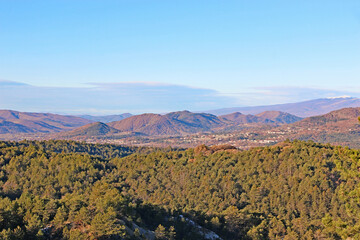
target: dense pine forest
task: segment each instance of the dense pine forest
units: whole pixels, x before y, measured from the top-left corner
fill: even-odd
[[[255,148],[247,151],[240,151],[228,146],[208,147],[204,145],[188,150],[123,147],[114,145],[89,144],[70,141],[24,141],[20,142],[0,142],[0,239],[274,239],[360,239],[360,151],[342,147],[299,141],[287,141],[275,146]]]

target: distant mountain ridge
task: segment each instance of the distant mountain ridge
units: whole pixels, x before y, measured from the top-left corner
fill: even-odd
[[[301,118],[285,113],[276,111],[270,112],[266,112],[256,115],[246,115],[239,113],[235,113],[218,117],[214,115],[206,113],[194,113],[187,111],[172,112],[164,115],[150,113],[132,116],[119,121],[114,121],[109,123],[95,122],[95,123],[90,120],[73,116],[67,116],[45,113],[30,113],[7,110],[0,110],[0,134],[23,134],[54,133],[65,132],[60,134],[55,134],[56,137],[66,136],[67,138],[76,137],[95,137],[109,135],[115,135],[121,133],[130,133],[143,134],[153,136],[169,135],[169,136],[190,134],[202,132],[210,132],[235,129],[240,126],[247,124],[254,126],[261,124],[279,125],[299,121]]]
[[[248,115],[243,114],[239,112],[236,112],[225,115],[220,116],[218,117],[224,121],[227,121],[239,124],[252,123],[258,123],[260,118],[256,116],[248,114]]]
[[[206,113],[194,113],[187,111],[180,111],[178,112],[174,112],[163,115],[157,114],[143,114],[130,117],[120,121],[108,123],[108,125],[122,132],[137,132],[149,135],[180,135],[211,131],[220,131],[225,128],[230,129],[240,124],[254,123],[255,124],[276,124],[292,123],[302,119],[290,114],[279,112],[275,112],[263,113],[263,115],[256,116],[250,115],[244,115],[240,113],[235,113],[228,115],[218,117],[214,115]]]
[[[61,138],[79,140],[103,140],[107,141],[113,139],[117,141],[121,139],[129,138],[129,144],[151,144],[154,139],[161,144],[171,144],[175,142],[187,145],[196,144],[191,142],[193,138],[197,144],[202,141],[212,142],[218,144],[227,144],[226,140],[244,147],[244,141],[248,144],[268,144],[289,139],[312,140],[318,142],[356,147],[360,146],[360,125],[358,118],[360,115],[360,107],[358,108],[346,108],[338,110],[322,115],[302,119],[296,116],[278,111],[268,111],[256,115],[244,114],[237,112],[230,114],[221,116],[199,113],[192,113],[188,111],[175,112],[163,115],[157,114],[144,114],[135,116],[119,121],[107,124],[101,123],[94,123],[83,126],[74,130],[58,134],[54,137]],[[218,140],[215,136],[221,136]],[[211,132],[216,134],[207,135]],[[228,133],[230,138],[226,138]]]
[[[220,120],[221,119],[239,124],[261,123],[266,124],[287,124],[296,122],[301,120],[302,118],[296,116],[288,113],[277,111],[265,111],[267,112],[263,112],[256,115],[247,114],[247,115],[237,112],[225,115],[219,116]]]
[[[47,113],[39,113],[21,112],[10,110],[0,110],[0,133],[37,133],[35,132],[50,133],[64,131],[76,128],[92,122],[92,121],[78,117],[72,116],[67,116],[55,114]]]
[[[224,123],[220,119],[213,115],[209,114],[193,113],[186,111],[182,111],[180,112],[175,112],[169,113],[165,115],[155,114],[143,114],[130,117],[120,121],[109,123],[108,125],[123,132],[138,132],[143,133],[149,135],[180,135],[199,132],[208,131],[217,127],[221,127]]]
[[[294,103],[281,104],[273,105],[262,106],[246,107],[241,107],[227,108],[212,110],[204,111],[204,112],[216,115],[218,116],[228,114],[235,112],[240,112],[244,114],[258,114],[265,111],[279,111],[289,113],[301,117],[308,117],[320,115],[328,113],[332,111],[337,110],[344,108],[355,107],[360,107],[360,99],[352,97],[335,97],[333,98],[327,98],[317,99],[306,101]]]
[[[35,135],[39,133],[54,133],[73,130],[79,127],[95,122],[101,122],[115,129],[120,132],[133,132],[151,135],[180,135],[204,132],[220,131],[225,129],[228,131],[240,129],[244,126],[249,127],[263,124],[275,126],[284,124],[288,124],[299,121],[303,117],[326,114],[332,111],[350,107],[360,107],[360,99],[351,97],[339,97],[337,98],[330,98],[318,99],[296,103],[280,104],[276,105],[251,107],[231,108],[208,111],[205,113],[194,113],[187,111],[172,112],[164,115],[151,113],[138,115],[134,116],[128,113],[116,115],[102,116],[97,116],[83,115],[82,117],[76,116],[66,116],[57,114],[21,112],[10,110],[0,110],[0,134],[4,135],[31,134]],[[100,129],[96,130],[102,132],[107,127],[99,124]],[[96,134],[96,131],[89,131],[89,133],[81,133],[87,135]],[[321,118],[316,118],[316,121],[322,121]],[[8,139],[5,135],[3,139]],[[110,131],[107,135],[112,134]]]
[[[79,117],[90,120],[94,122],[98,122],[107,123],[115,121],[119,121],[129,117],[133,116],[132,114],[128,113],[122,113],[124,114],[112,115],[97,116],[89,115],[79,115]]]

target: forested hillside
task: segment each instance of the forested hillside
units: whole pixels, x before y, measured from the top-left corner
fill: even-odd
[[[208,147],[203,145],[185,151],[121,147],[113,145],[88,144],[70,141],[25,141],[21,142],[0,142],[0,239],[217,239],[359,239],[360,194],[358,190],[360,181],[360,153],[356,150],[311,142],[289,141],[270,147],[255,148],[248,151],[239,151],[229,146]]]

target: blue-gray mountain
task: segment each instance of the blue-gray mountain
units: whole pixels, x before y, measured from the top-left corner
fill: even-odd
[[[280,111],[292,114],[301,117],[308,117],[320,115],[328,113],[332,111],[337,110],[344,108],[355,107],[360,107],[360,99],[352,97],[337,97],[333,98],[327,98],[311,100],[302,102],[292,103],[273,105],[261,106],[247,107],[243,107],[225,108],[213,110],[203,111],[205,112],[220,116],[220,115],[229,114],[235,112],[240,112],[244,114],[258,114],[265,111]]]
[[[122,113],[124,114],[112,115],[97,116],[89,115],[79,115],[79,117],[90,120],[94,122],[100,122],[107,123],[115,121],[119,121],[129,117],[133,116],[132,114],[128,113]]]

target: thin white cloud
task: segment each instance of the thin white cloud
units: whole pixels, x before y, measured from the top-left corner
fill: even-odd
[[[222,93],[215,90],[202,88],[195,88],[186,86],[166,84],[154,82],[150,83],[136,82],[104,83],[92,83],[85,87],[45,87],[33,86],[16,82],[6,81],[0,81],[0,109],[12,109],[21,111],[50,112],[72,114],[117,114],[127,112],[135,113],[154,112],[161,113],[181,110],[200,111],[212,109],[234,107],[264,105],[304,101],[312,99],[345,96],[360,97],[360,91],[353,91],[326,89],[299,87],[268,87],[244,89],[231,93]]]
[[[268,105],[286,103],[303,101],[322,98],[336,97],[343,96],[360,97],[360,90],[353,89],[352,91],[348,90],[324,89],[320,88],[298,87],[275,86],[273,87],[263,87],[251,88],[244,90],[240,92],[226,93],[222,95],[232,97],[237,99],[239,105],[255,106],[260,105]]]
[[[121,86],[125,86],[123,85],[132,86],[175,86],[177,85],[167,83],[159,82],[154,82],[148,81],[150,82],[140,81],[131,81],[133,82],[127,81],[123,81],[125,82],[111,82],[105,83],[91,82],[87,84],[91,86],[105,87],[103,86],[111,87],[116,86],[114,87]],[[181,86],[180,84],[179,86]]]
[[[151,112],[163,112],[187,109],[193,111],[232,105],[234,101],[232,97],[220,96],[216,90],[194,88],[186,86],[152,83],[151,84],[138,82],[122,83],[93,83],[88,87],[79,88],[49,87],[42,87],[18,84],[5,84],[0,87],[0,108],[28,111],[51,112],[74,114],[86,113],[93,114],[112,114],[128,112],[134,113]]]
[[[25,86],[28,84],[12,81],[11,81],[0,79],[0,86]]]

